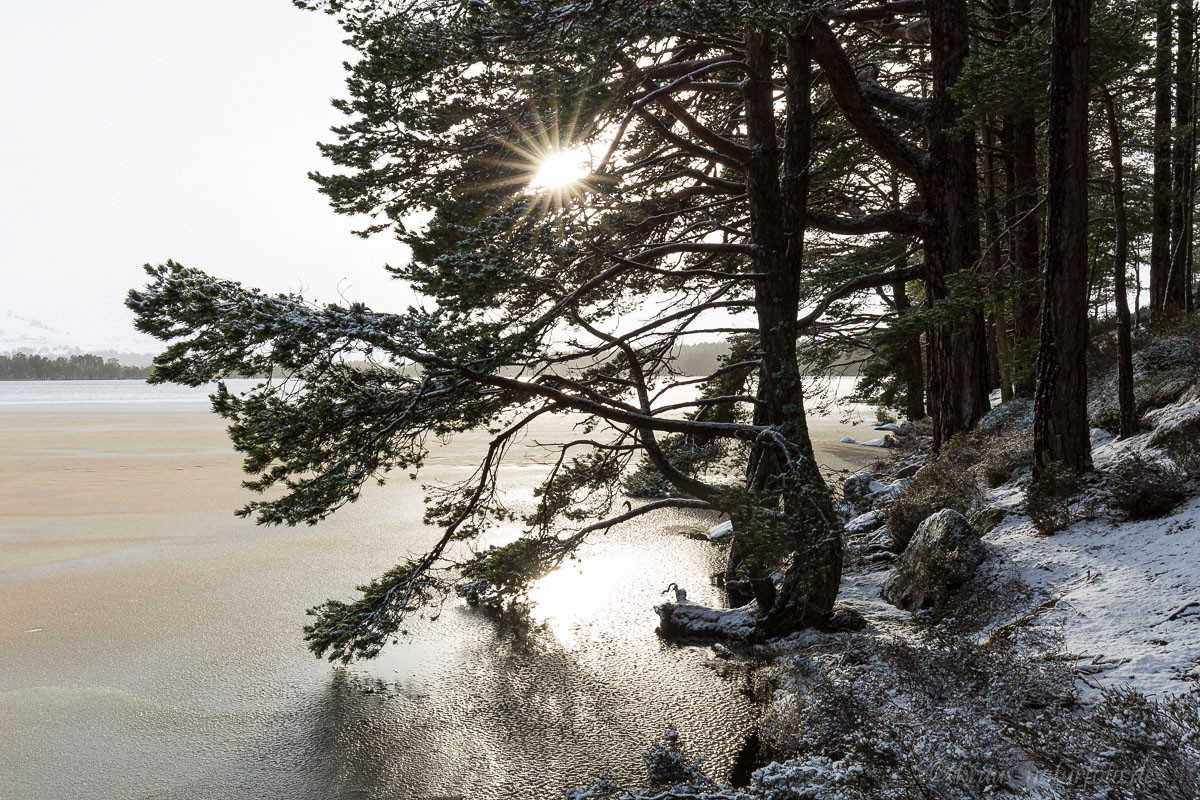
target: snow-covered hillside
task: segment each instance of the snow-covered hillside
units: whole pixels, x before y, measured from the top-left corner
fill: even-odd
[[[137,332],[132,328],[105,332],[101,334],[76,332],[51,325],[9,309],[0,311],[0,355],[21,352],[51,356],[65,356],[86,353],[115,358],[127,365],[140,366],[148,364],[157,347],[153,339]]]

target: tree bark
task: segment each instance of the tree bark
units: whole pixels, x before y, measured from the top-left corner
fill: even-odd
[[[992,276],[993,296],[988,322],[988,345],[992,371],[988,388],[1000,388],[1002,402],[1011,399],[1013,392],[1009,382],[1010,366],[1007,361],[1009,355],[1006,341],[1005,322],[994,301],[995,293],[1005,281],[996,175],[997,165],[994,130],[986,121],[982,129],[986,149],[986,169],[984,175],[984,220],[987,260],[988,268]]]
[[[758,444],[747,486],[754,492],[779,493],[786,549],[792,554],[778,593],[770,580],[772,543],[757,541],[744,556],[762,616],[760,627],[768,633],[821,625],[831,610],[840,584],[842,557],[840,530],[827,486],[817,467],[806,424],[802,383],[797,359],[798,313],[803,257],[811,143],[811,71],[809,31],[797,28],[787,36],[787,113],[782,160],[777,143],[772,68],[774,58],[766,35],[747,33],[745,40],[749,76],[743,85],[747,134],[752,151],[746,174],[755,272],[763,276],[756,281],[755,296],[761,347],[759,414],[762,423],[774,427],[792,446],[786,451],[773,441]],[[753,536],[760,532],[744,529],[741,534]]]
[[[900,349],[902,379],[905,385],[906,401],[906,415],[909,420],[923,419],[926,415],[924,399],[925,384],[920,333],[915,333]],[[911,303],[908,297],[904,281],[898,281],[892,285],[895,307],[901,316],[911,312]]]
[[[1154,143],[1153,160],[1151,249],[1149,274],[1151,319],[1157,320],[1163,311],[1171,262],[1171,195],[1172,143],[1171,138],[1172,116],[1172,48],[1173,22],[1170,0],[1159,0],[1156,12]]]
[[[974,130],[958,126],[962,110],[951,94],[969,51],[969,33],[966,0],[930,0],[927,6],[932,32],[931,47],[932,83],[929,166],[922,178],[922,193],[929,221],[924,235],[928,298],[931,306],[950,297],[950,285],[956,274],[973,267],[979,256],[979,229]],[[988,357],[983,309],[967,305],[967,298],[958,297],[955,319],[930,328],[927,347],[929,407],[934,420],[934,449],[939,448],[956,433],[969,429],[988,409],[987,367]]]
[[[1192,203],[1195,160],[1193,126],[1195,91],[1193,76],[1195,17],[1193,0],[1178,0],[1176,22],[1178,43],[1176,64],[1175,135],[1173,146],[1173,180],[1171,226],[1171,260],[1163,300],[1164,308],[1176,313],[1186,312],[1187,306],[1192,246]]]
[[[1048,142],[1048,217],[1056,227],[1047,237],[1041,333],[1037,365],[1034,430],[1035,476],[1042,475],[1054,463],[1080,473],[1091,467],[1087,404],[1086,360],[1088,296],[1087,203],[1088,62],[1090,45],[1090,0],[1052,0]]]
[[[1014,265],[1013,298],[1014,359],[1020,362],[1014,372],[1014,388],[1016,395],[1032,398],[1034,389],[1034,367],[1039,330],[1041,270],[1039,192],[1037,132],[1037,121],[1030,109],[1022,107],[1015,110],[1007,119],[1007,133],[1011,150],[1010,219],[1012,260]],[[1011,33],[1015,34],[1032,24],[1031,0],[1014,0]]]
[[[1128,259],[1128,226],[1124,192],[1124,178],[1123,157],[1120,133],[1113,97],[1107,87],[1101,87],[1101,97],[1106,113],[1112,174],[1112,197],[1115,229],[1113,277],[1117,321],[1118,365],[1119,437],[1124,439],[1136,434],[1136,424],[1132,369],[1131,320],[1126,287],[1126,275]]]

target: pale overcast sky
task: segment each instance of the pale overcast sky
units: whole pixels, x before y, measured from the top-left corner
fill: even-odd
[[[3,103],[3,133],[0,137],[0,315],[14,313],[72,333],[82,348],[138,343],[122,301],[127,289],[143,282],[142,264],[174,260],[272,291],[304,289],[317,300],[335,299],[339,292],[382,310],[404,308],[412,298],[404,286],[388,278],[381,265],[403,261],[403,250],[386,234],[365,242],[350,234],[354,221],[334,214],[305,173],[324,166],[314,142],[329,139],[328,128],[340,119],[328,100],[342,94],[342,62],[352,56],[331,17],[298,10],[287,0],[41,0],[5,4],[0,34],[0,97]],[[146,338],[137,349],[154,350],[154,342]]]

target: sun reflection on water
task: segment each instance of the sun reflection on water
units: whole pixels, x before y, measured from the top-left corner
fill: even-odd
[[[591,624],[615,617],[619,604],[629,601],[627,577],[636,567],[630,555],[618,553],[598,553],[587,556],[584,560],[567,562],[551,573],[538,580],[530,589],[531,615],[534,621],[543,624],[565,645],[578,643],[580,630]]]

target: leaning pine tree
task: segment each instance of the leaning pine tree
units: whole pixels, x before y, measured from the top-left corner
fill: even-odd
[[[149,269],[151,283],[128,297],[140,328],[168,342],[152,379],[195,385],[236,374],[284,374],[239,397],[221,387],[213,400],[254,478],[248,488],[270,495],[241,510],[264,524],[314,524],[393,471],[418,472],[429,440],[485,427],[495,435],[470,481],[429,495],[426,520],[444,531],[431,550],[363,586],[360,598],[318,605],[305,635],[315,653],[344,661],[373,656],[394,636],[406,614],[456,588],[474,602],[504,605],[571,554],[590,533],[664,507],[713,509],[730,515],[735,525],[733,576],[752,588],[763,634],[820,624],[832,609],[842,569],[840,526],[808,436],[796,341],[841,297],[921,276],[887,256],[877,268],[827,282],[816,297],[805,254],[806,235],[922,234],[914,181],[886,193],[904,206],[848,212],[832,188],[820,192],[828,207],[813,208],[811,184],[842,135],[812,136],[836,107],[908,176],[924,168],[924,153],[891,133],[871,104],[912,119],[913,106],[869,77],[861,87],[827,20],[787,2],[749,13],[741,3],[616,1],[602,4],[315,1],[297,3],[336,14],[362,58],[350,67],[349,98],[337,104],[349,119],[323,151],[339,171],[313,177],[338,211],[375,218],[363,235],[390,230],[413,251],[411,261],[393,271],[428,299],[427,306],[392,315],[353,305],[316,307],[299,297],[267,295],[172,262]],[[538,417],[555,414],[583,414],[585,434],[559,446],[518,539],[457,559],[487,527],[512,518],[496,493],[505,454]],[[671,353],[687,336],[734,336],[737,356],[703,379],[678,377],[670,368]],[[644,458],[672,488],[666,497],[621,511],[620,477]],[[594,155],[588,173],[558,188],[531,184],[545,158],[586,149]],[[744,480],[714,484],[703,467],[723,455],[741,466]],[[699,383],[696,400],[672,403],[670,388]],[[679,459],[680,443],[703,443],[705,458]],[[813,84],[814,62],[822,64],[835,90]]]

